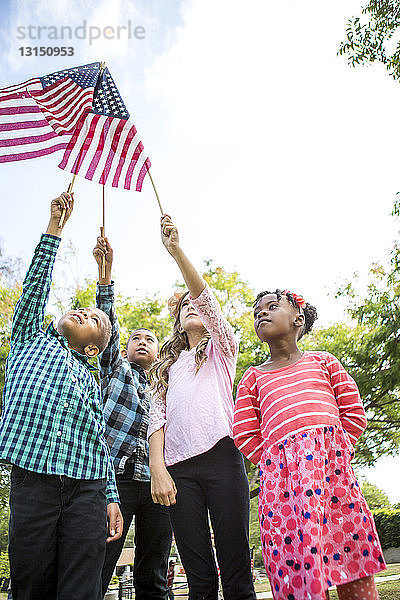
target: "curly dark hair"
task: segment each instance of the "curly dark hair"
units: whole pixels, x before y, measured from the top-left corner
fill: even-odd
[[[257,305],[260,299],[266,295],[273,294],[277,296],[278,302],[280,301],[283,295],[285,295],[289,303],[293,306],[300,312],[303,311],[305,319],[305,323],[300,334],[298,339],[301,339],[302,336],[309,333],[312,329],[314,323],[318,317],[317,310],[314,306],[307,302],[301,307],[297,302],[292,293],[277,289],[274,291],[263,291],[258,294],[253,304],[253,308]]]

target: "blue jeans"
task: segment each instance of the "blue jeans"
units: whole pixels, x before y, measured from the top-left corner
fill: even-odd
[[[150,482],[143,482],[117,477],[117,485],[119,493],[121,510],[124,519],[123,536],[118,540],[107,544],[106,555],[102,574],[103,584],[103,595],[106,592],[116,564],[123,548],[126,536],[134,516],[135,518],[135,549],[134,570],[135,600],[168,600],[168,594],[166,578],[168,559],[171,546],[172,532],[168,511],[166,507],[153,503],[150,491]]]

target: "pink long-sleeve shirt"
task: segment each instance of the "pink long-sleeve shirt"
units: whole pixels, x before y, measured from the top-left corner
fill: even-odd
[[[233,407],[232,389],[235,374],[238,346],[232,327],[223,316],[218,301],[207,285],[199,296],[191,301],[211,337],[206,348],[207,360],[196,373],[195,348],[188,351],[182,351],[177,360],[169,369],[169,385],[165,400],[160,397],[154,397],[151,407],[148,436],[163,427],[165,432],[164,455],[165,464],[168,466],[203,453],[210,449],[221,439],[227,436],[232,437]]]

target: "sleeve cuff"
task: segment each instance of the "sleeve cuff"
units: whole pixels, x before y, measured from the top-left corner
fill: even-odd
[[[119,505],[120,501],[119,496],[113,493],[108,493],[106,492],[106,493],[107,504],[114,503],[118,503]]]
[[[107,481],[106,494],[107,504],[112,503],[119,503],[120,501],[115,481],[115,479],[112,479]]]
[[[204,296],[209,296],[211,292],[212,293],[209,286],[207,282],[205,282],[205,286],[201,293],[195,298],[192,297],[190,293],[189,294],[189,298],[192,303],[194,302],[195,303],[200,300],[201,301]]]
[[[50,234],[42,234],[38,247],[39,249],[43,251],[47,251],[51,253],[53,253],[58,250],[61,240],[61,238]]]
[[[165,426],[166,422],[166,418],[159,418],[158,420],[154,422],[149,424],[146,436],[148,441],[151,435],[155,432],[161,429]]]
[[[100,285],[97,281],[96,292],[96,296],[97,298],[102,300],[113,301],[114,299],[114,281],[112,280],[110,284],[102,285]]]

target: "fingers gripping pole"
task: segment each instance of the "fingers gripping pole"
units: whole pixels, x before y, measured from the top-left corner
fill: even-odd
[[[62,212],[58,226],[58,229],[61,229],[63,225],[65,218],[66,213],[66,209],[64,208]],[[76,174],[74,174],[71,182],[68,187],[67,192],[67,193],[71,194],[76,176]]]

